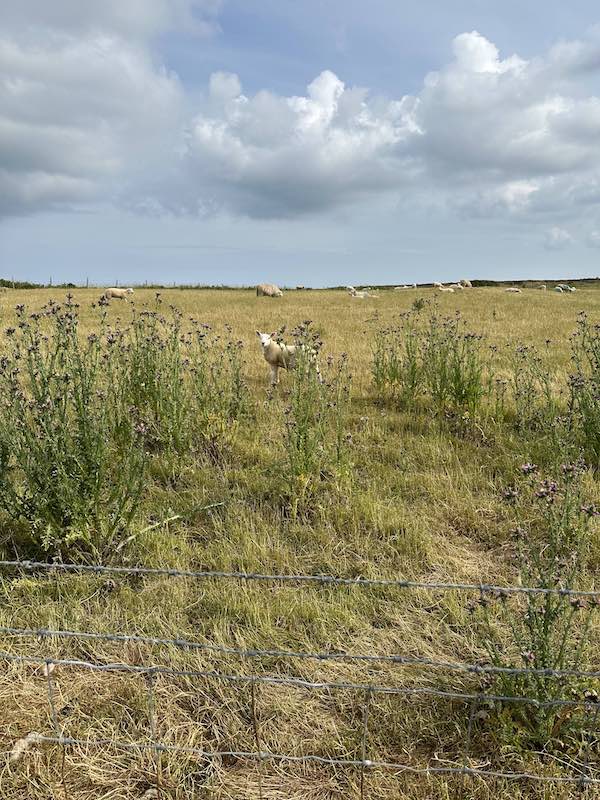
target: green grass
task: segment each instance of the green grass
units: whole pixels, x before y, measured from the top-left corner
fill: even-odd
[[[600,320],[600,291],[585,288],[570,296],[529,290],[513,296],[500,289],[484,288],[439,297],[431,290],[380,293],[379,299],[355,300],[342,291],[287,292],[281,299],[257,298],[253,291],[162,290],[163,309],[172,303],[183,312],[183,328],[192,317],[241,342],[250,411],[233,425],[218,426],[221,405],[209,419],[217,448],[206,448],[206,427],[193,428],[192,445],[154,447],[139,504],[130,529],[101,554],[107,563],[164,567],[399,578],[428,581],[516,582],[519,571],[511,529],[535,519],[535,509],[505,502],[501,492],[518,480],[518,466],[532,460],[548,475],[567,457],[544,426],[518,428],[510,402],[506,421],[494,418],[491,401],[464,417],[462,409],[437,414],[426,396],[409,408],[376,395],[371,369],[376,330],[394,324],[417,297],[436,298],[442,316],[459,310],[471,330],[484,335],[482,347],[497,376],[510,376],[513,347],[520,343],[537,347],[560,403],[571,367],[569,338],[583,309],[593,322]],[[450,661],[488,658],[466,594],[339,587],[245,584],[236,581],[83,577],[58,575],[5,576],[0,587],[0,625],[59,628],[190,639],[246,648],[367,653],[402,653]],[[259,798],[259,772],[254,764],[233,760],[209,762],[183,754],[154,755],[75,746],[66,748],[64,765],[59,747],[35,744],[19,762],[0,771],[0,795],[4,798],[139,798],[160,779],[161,795],[168,798]],[[254,330],[291,329],[309,319],[324,341],[321,362],[347,354],[352,391],[345,426],[351,437],[342,472],[323,460],[302,503],[293,505],[298,493],[286,444],[286,408],[302,398],[293,394],[293,376],[282,371],[279,389],[270,397],[269,374]],[[318,680],[472,689],[484,688],[477,676],[388,665],[373,666],[325,661],[223,658],[169,648],[74,640],[38,641],[4,638],[1,650],[60,658],[289,675]],[[256,700],[263,750],[352,758],[359,756],[363,697],[350,692],[260,686]],[[250,691],[245,685],[160,676],[155,687],[157,738],[168,744],[212,750],[255,750]],[[439,699],[375,697],[370,712],[368,758],[422,766],[436,757],[461,766],[469,716],[469,705]],[[94,673],[64,666],[53,673],[61,724],[67,736],[143,743],[151,737],[147,687],[143,676]],[[589,755],[587,744],[575,730],[541,755],[509,719],[491,714],[477,718],[472,734],[471,764],[551,775],[569,774],[563,762]],[[578,796],[576,788],[368,773],[365,798],[566,798]],[[52,734],[45,677],[34,666],[6,665],[0,676],[1,741],[4,752],[31,731]],[[355,770],[281,764],[264,765],[262,784],[264,798],[359,798],[359,777]],[[3,329],[14,325],[16,302],[37,310],[51,297],[62,300],[58,290],[7,291],[0,296]],[[27,528],[5,517],[2,523],[2,557],[30,557]],[[82,338],[96,329],[98,290],[75,290]],[[597,584],[600,550],[596,525],[576,580],[583,588]],[[108,324],[123,327],[132,307],[114,300],[108,310]],[[583,476],[583,494],[590,503],[600,499],[596,475],[590,470]],[[594,622],[586,668],[597,668],[598,621]],[[136,308],[153,304],[155,292],[135,290]],[[511,634],[500,618],[498,633],[510,652]]]

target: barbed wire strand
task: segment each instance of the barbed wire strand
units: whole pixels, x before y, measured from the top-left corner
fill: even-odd
[[[133,665],[118,663],[100,664],[83,660],[54,658],[53,663],[57,666],[61,666],[106,672],[147,673],[151,671],[158,675],[177,677],[211,679],[229,682],[255,683],[288,686],[301,689],[319,689],[346,690],[362,692],[369,690],[374,694],[412,696],[430,696],[451,700],[470,701],[478,699],[482,702],[501,702],[532,705],[540,709],[556,707],[575,707],[591,710],[600,708],[597,700],[555,698],[557,699],[542,701],[532,697],[510,695],[471,693],[440,689],[433,687],[399,687],[339,681],[310,681],[302,678],[270,675],[251,675],[231,674],[208,670],[177,669],[172,667]],[[29,656],[0,652],[0,660],[26,664],[42,664],[46,659],[41,656]]]
[[[422,666],[476,674],[493,674],[539,676],[552,678],[567,677],[577,677],[589,679],[600,678],[600,670],[589,671],[570,669],[505,667],[491,664],[473,664],[461,662],[447,662],[429,658],[408,656],[397,654],[361,654],[341,652],[312,652],[285,650],[255,649],[246,649],[188,640],[125,634],[118,634],[64,630],[18,628],[7,626],[0,626],[0,634],[29,638],[56,638],[119,642],[133,642],[141,644],[172,647],[183,650],[194,650],[250,658],[294,658],[306,660],[396,664],[407,666]]]
[[[600,590],[578,590],[569,588],[553,587],[506,586],[482,583],[425,582],[396,579],[343,578],[329,575],[290,574],[269,574],[232,571],[216,571],[212,570],[190,571],[171,568],[127,567],[119,566],[38,562],[27,560],[0,560],[0,568],[11,568],[32,571],[40,570],[78,573],[109,574],[139,576],[157,576],[196,579],[233,579],[243,581],[309,583],[328,585],[376,587],[394,587],[404,589],[424,590],[475,591],[482,593],[556,595],[577,598],[600,598]]]
[[[61,736],[57,737],[40,735],[36,741],[62,745],[92,747],[113,747],[130,751],[149,750],[158,750],[165,753],[184,753],[208,760],[220,758],[237,758],[246,760],[281,761],[292,763],[313,764],[332,766],[378,769],[400,773],[407,772],[426,775],[444,774],[469,775],[476,777],[486,777],[513,781],[528,780],[550,783],[592,785],[600,785],[600,778],[585,776],[549,776],[526,772],[511,772],[473,767],[432,766],[420,767],[387,761],[367,761],[312,755],[293,755],[263,751],[206,751],[193,747],[155,743],[132,743],[109,739],[92,740]]]

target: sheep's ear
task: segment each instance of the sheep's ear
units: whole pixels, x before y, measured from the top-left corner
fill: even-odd
[[[275,339],[277,335],[277,332],[274,332],[270,334],[270,338]]]
[[[257,330],[255,331],[257,336],[260,338],[261,336],[261,332]]]

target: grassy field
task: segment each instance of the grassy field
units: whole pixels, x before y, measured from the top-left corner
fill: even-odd
[[[91,522],[85,538],[12,513],[6,502],[1,526],[3,558],[82,561],[170,568],[403,579],[416,581],[515,584],[537,574],[553,524],[563,537],[556,555],[556,583],[569,574],[578,588],[595,588],[600,552],[596,521],[581,522],[569,502],[589,505],[600,500],[589,427],[583,435],[569,413],[572,340],[580,311],[600,322],[600,290],[586,289],[567,295],[529,290],[513,296],[500,289],[482,288],[439,297],[430,289],[380,293],[377,299],[356,300],[339,291],[288,291],[282,299],[258,298],[251,291],[162,291],[160,313],[168,317],[170,303],[182,311],[182,328],[206,323],[219,338],[209,355],[225,350],[225,340],[240,341],[245,407],[230,420],[216,398],[202,421],[202,437],[191,420],[189,441],[149,448],[140,496],[131,520],[102,539]],[[471,606],[478,593],[146,577],[6,572],[2,580],[0,625],[21,628],[126,633],[243,648],[329,653],[400,654],[450,662],[489,663],[489,631],[497,638],[497,663],[523,665],[527,622],[537,612],[519,599]],[[147,676],[58,666],[51,675],[59,728],[65,737],[137,743],[158,742],[209,751],[256,751],[256,724],[263,751],[361,760],[365,692],[258,684],[253,695],[249,684],[165,675],[153,677],[150,704]],[[234,757],[204,760],[192,754],[38,743],[0,771],[1,798],[92,800],[143,798],[360,798],[360,771],[350,768],[268,761],[259,769],[254,762]],[[593,710],[566,712],[532,722],[511,709],[429,696],[374,695],[370,700],[366,758],[413,766],[469,766],[554,776],[572,775],[587,760],[598,777],[598,741]],[[506,693],[506,687],[473,674],[394,664],[226,655],[141,643],[3,636],[1,651],[60,659],[301,677],[305,680]],[[374,386],[372,367],[377,332],[395,324],[419,297],[428,301],[420,315],[459,315],[479,335],[485,393],[475,407],[437,406],[426,396],[408,404]],[[255,330],[291,329],[309,319],[322,341],[326,412],[315,440],[314,474],[290,467],[290,418],[306,412],[300,396],[311,375],[285,374],[273,394]],[[430,800],[448,798],[565,798],[582,796],[576,786],[372,770],[365,775],[363,797]],[[43,665],[3,664],[0,681],[2,751],[33,731],[52,737],[54,729]],[[567,666],[598,670],[598,618],[567,604],[552,617]],[[534,397],[547,416],[520,417],[512,395],[516,346],[536,346],[553,402],[545,408],[542,388]],[[582,450],[586,463],[574,489],[569,485],[550,510],[529,499],[531,482],[569,477],[561,465],[575,460]],[[64,302],[56,290],[7,291],[0,296],[3,329],[15,327],[15,304],[37,311],[51,298]],[[92,307],[99,290],[73,290],[82,341],[98,329],[102,309]],[[513,685],[512,692],[581,699],[600,688],[592,681],[564,681],[553,696],[546,685]],[[112,301],[104,324],[120,331],[129,323],[132,305]],[[331,448],[338,426],[343,426],[343,458],[325,463],[319,437]],[[351,381],[349,404],[331,398],[347,378],[335,371],[344,352]],[[135,290],[135,309],[155,308],[155,292]],[[558,557],[578,552],[572,575]],[[537,464],[534,476],[525,475],[521,465]],[[53,324],[50,315],[39,321],[43,332]]]

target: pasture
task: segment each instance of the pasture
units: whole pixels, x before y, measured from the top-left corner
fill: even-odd
[[[251,291],[165,290],[135,290],[132,300],[93,308],[101,291],[76,289],[68,307],[59,290],[8,291],[0,296],[3,405],[0,415],[0,535],[2,559],[190,570],[518,586],[595,590],[600,557],[597,520],[600,412],[599,290],[585,288],[572,294],[478,288],[449,295],[417,289],[358,299],[342,291],[289,291],[281,298],[258,297]],[[0,771],[2,798],[91,800],[127,798],[433,799],[594,797],[599,788],[559,781],[572,775],[600,778],[596,703],[599,619],[594,598],[358,585],[123,574],[87,574],[7,567],[2,570],[0,697],[4,754],[32,732],[82,741],[66,744],[36,741]],[[274,392],[255,331],[275,332],[284,328],[283,341],[316,345],[325,382],[321,387],[308,365],[282,374]],[[453,774],[448,766],[558,778],[555,783]],[[175,671],[296,679],[341,687],[222,680]],[[317,755],[325,762],[198,755],[202,752],[254,753],[258,750],[291,756]],[[141,636],[123,641],[33,634],[38,629]],[[426,661],[495,666],[496,673],[427,666]],[[501,670],[528,667],[566,672],[564,676],[510,675]],[[130,666],[127,672],[48,662],[69,660]],[[353,654],[403,654],[410,662],[346,659]],[[326,763],[330,760],[403,764],[404,770]],[[533,706],[484,699],[488,695],[532,698]],[[415,691],[402,694],[371,692],[369,685]],[[177,646],[172,639],[209,645],[212,650]],[[62,305],[32,319],[51,298]],[[152,741],[166,745],[162,753],[143,746]]]

